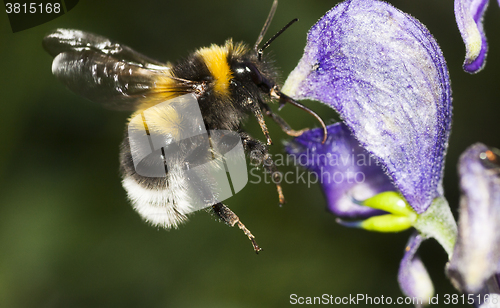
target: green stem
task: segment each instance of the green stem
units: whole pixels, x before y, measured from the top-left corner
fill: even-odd
[[[450,260],[457,237],[457,226],[448,204],[447,200],[443,197],[437,197],[425,213],[419,215],[413,225],[420,233],[427,237],[432,237],[436,239],[446,251]]]

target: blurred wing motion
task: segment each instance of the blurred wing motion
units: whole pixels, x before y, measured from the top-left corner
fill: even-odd
[[[63,29],[58,29],[44,38],[43,45],[47,52],[53,56],[52,73],[72,91],[95,102],[102,103],[105,107],[122,110],[135,110],[144,108],[181,95],[194,92],[201,87],[200,83],[181,79],[173,77],[170,64],[165,64],[149,58],[133,50],[127,46],[121,45],[101,36],[79,30]]]

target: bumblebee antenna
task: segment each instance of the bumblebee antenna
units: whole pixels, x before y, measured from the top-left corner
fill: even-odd
[[[258,60],[261,61],[263,50],[267,48],[276,38],[280,35],[289,27],[294,23],[298,21],[298,18],[295,18],[286,25],[272,37],[259,49],[257,51],[258,56]]]
[[[278,0],[274,0],[274,1],[268,16],[260,33],[255,44],[254,49],[257,53],[259,51],[258,47],[262,40],[264,36],[267,31],[276,11],[278,3]]]

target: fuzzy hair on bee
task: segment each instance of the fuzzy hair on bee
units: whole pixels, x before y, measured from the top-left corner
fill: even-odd
[[[43,41],[44,48],[53,57],[52,72],[66,87],[77,94],[111,109],[132,111],[120,153],[122,184],[134,209],[150,224],[168,229],[175,228],[187,219],[187,214],[201,208],[209,208],[223,221],[232,226],[237,225],[250,239],[256,252],[261,250],[252,234],[233,211],[218,200],[213,188],[214,182],[184,171],[202,164],[218,153],[206,151],[201,156],[199,149],[206,146],[206,140],[195,137],[174,146],[171,141],[183,134],[193,136],[210,131],[209,141],[224,152],[240,140],[245,153],[251,155],[252,160],[261,162],[265,172],[269,172],[275,180],[280,205],[285,201],[279,179],[280,175],[267,149],[272,142],[264,117],[270,117],[290,136],[299,136],[303,130],[295,131],[268,106],[274,101],[278,101],[281,107],[287,103],[299,107],[315,117],[323,127],[326,141],[326,128],[320,117],[304,106],[282,93],[276,81],[279,74],[263,55],[264,49],[297,19],[292,21],[259,48],[261,42],[277,8],[277,0],[275,0],[268,17],[253,49],[242,43],[234,43],[231,38],[222,45],[213,45],[199,49],[188,57],[174,64],[158,62],[143,55],[126,46],[98,35],[78,30],[58,29],[46,36]],[[142,139],[157,135],[166,146],[145,155],[132,137],[139,134]],[[265,138],[265,142],[255,139],[243,130],[242,124],[251,114],[257,119]],[[159,165],[164,174],[144,174],[140,169]],[[190,106],[194,104],[201,114],[198,121]],[[138,155],[145,158],[138,164],[133,158]],[[224,131],[233,133],[238,140],[232,137]],[[148,116],[147,125],[144,118],[147,112]],[[150,109],[155,109],[157,113],[151,114]]]

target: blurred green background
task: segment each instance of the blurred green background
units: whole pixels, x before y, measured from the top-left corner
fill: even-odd
[[[280,209],[274,185],[249,185],[240,193],[226,202],[254,234],[264,251],[256,256],[243,232],[218,222],[210,215],[202,211],[191,216],[190,221],[177,230],[167,231],[147,226],[132,209],[120,184],[118,150],[128,114],[106,110],[69,92],[51,74],[51,57],[41,48],[41,41],[46,33],[57,27],[82,29],[110,37],[160,61],[175,61],[200,47],[215,43],[221,44],[229,37],[253,44],[268,13],[272,0],[236,1],[81,1],[72,11],[46,24],[13,34],[5,13],[0,16],[0,128],[0,307],[288,307],[290,294],[305,296],[364,294],[371,296],[402,296],[395,277],[410,231],[397,234],[380,234],[344,228],[335,223],[335,217],[325,211],[325,202],[318,185],[285,185],[284,190],[288,203]],[[416,17],[428,27],[442,47],[451,75],[454,103],[454,120],[446,166],[445,191],[455,216],[458,202],[456,164],[461,151],[478,140],[499,148],[500,38],[500,10],[494,0],[486,15],[485,26],[491,46],[485,71],[473,76],[462,72],[464,47],[454,21],[453,1],[420,0],[412,1],[398,0],[390,3]],[[284,78],[301,58],[307,30],[338,1],[281,0],[267,38],[296,16],[300,19],[270,47]],[[455,292],[444,276],[445,253],[437,243],[428,240],[421,248],[421,255],[430,272],[439,296]],[[293,108],[287,107],[280,113],[295,128],[316,126],[314,119]],[[335,112],[310,101],[309,106],[326,119],[336,118]],[[268,122],[274,141],[287,138],[277,126]],[[264,139],[254,119],[246,127],[255,136]],[[275,142],[271,152],[282,153],[280,142]]]

